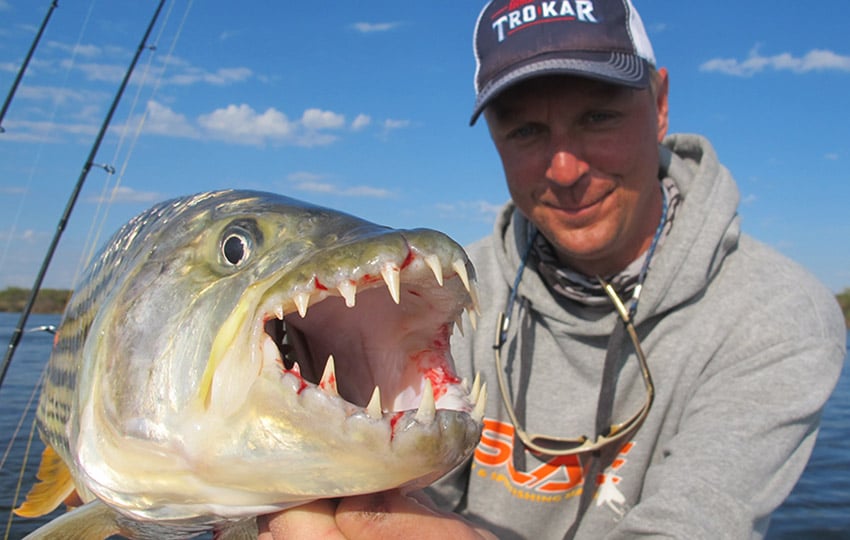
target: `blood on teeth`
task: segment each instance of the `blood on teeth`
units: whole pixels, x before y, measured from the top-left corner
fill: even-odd
[[[339,395],[337,385],[335,373],[335,367],[333,355],[329,355],[325,367],[323,374],[318,386],[327,392],[333,395]]]

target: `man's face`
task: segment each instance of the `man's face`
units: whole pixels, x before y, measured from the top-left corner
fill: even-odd
[[[606,276],[619,272],[649,247],[661,216],[662,198],[657,176],[659,165],[658,145],[667,130],[667,73],[661,68],[656,90],[636,90],[581,78],[560,76],[533,79],[508,90],[485,109],[485,117],[497,150],[501,157],[510,193],[518,208],[554,246],[561,261],[584,274]]]

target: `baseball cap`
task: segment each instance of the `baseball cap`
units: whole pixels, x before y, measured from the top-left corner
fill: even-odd
[[[645,88],[649,86],[650,67],[655,65],[654,53],[640,16],[630,0],[492,0],[481,11],[474,31],[474,51],[476,59],[475,87],[476,99],[470,125],[474,124],[481,113],[494,97],[516,83],[538,76],[554,74],[572,74],[637,88]]]

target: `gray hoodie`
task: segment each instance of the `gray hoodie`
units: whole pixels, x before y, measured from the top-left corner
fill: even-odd
[[[661,148],[661,175],[672,178],[682,197],[671,231],[652,260],[635,319],[657,392],[649,416],[634,437],[602,452],[598,489],[574,537],[585,539],[651,537],[693,539],[762,538],[772,511],[786,498],[802,472],[814,444],[821,411],[837,380],[845,354],[845,325],[833,295],[801,267],[740,231],[737,186],[706,139],[689,135],[668,136]],[[437,502],[490,529],[502,539],[561,539],[575,519],[589,456],[552,458],[528,453],[514,434],[497,387],[492,350],[498,311],[503,311],[528,239],[528,222],[508,203],[496,223],[494,234],[472,245],[469,251],[479,276],[481,308],[477,331],[455,340],[452,349],[459,371],[467,376],[480,371],[489,387],[484,434],[471,463],[448,477],[431,491]],[[531,262],[522,277],[503,356],[510,392],[520,420],[528,432],[565,437],[592,436],[607,341],[617,320],[612,307],[587,307],[550,292]],[[625,345],[611,418],[620,422],[638,410],[646,395],[632,346]]]

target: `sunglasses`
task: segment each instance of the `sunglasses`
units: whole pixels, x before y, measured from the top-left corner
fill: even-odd
[[[586,436],[575,438],[565,438],[539,434],[529,434],[518,421],[507,386],[501,359],[501,350],[507,339],[508,331],[511,321],[509,315],[512,311],[520,276],[518,275],[508,300],[505,311],[498,314],[494,350],[497,378],[502,399],[517,436],[528,449],[540,454],[552,456],[566,456],[598,451],[607,446],[622,441],[637,431],[649,413],[654,397],[655,391],[649,368],[633,323],[632,315],[611,285],[601,278],[597,278],[614,304],[635,349],[646,391],[646,398],[641,408],[624,422],[611,424],[609,428],[592,440]]]

